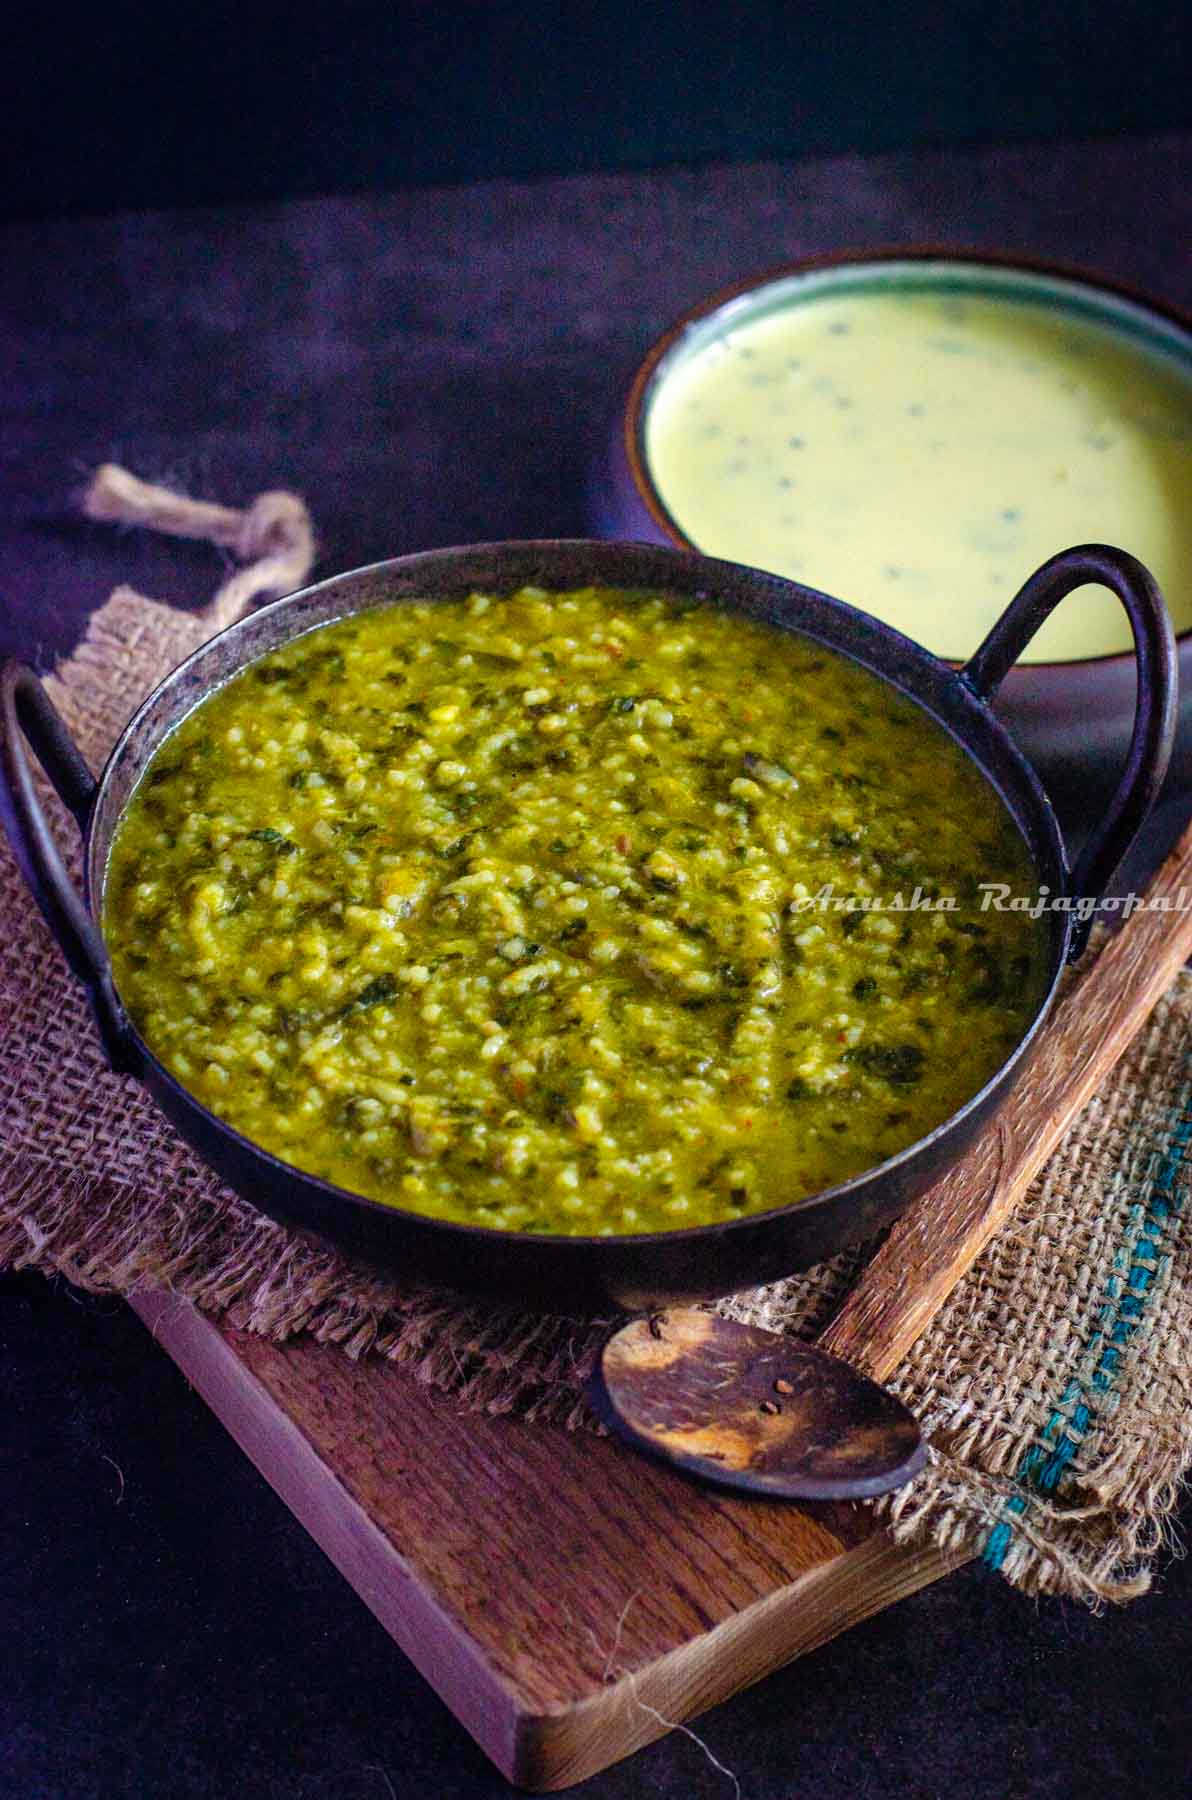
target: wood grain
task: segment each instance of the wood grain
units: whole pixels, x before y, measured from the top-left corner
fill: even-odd
[[[778,1332],[732,1320],[703,1308],[673,1308],[628,1322],[606,1340],[588,1394],[600,1418],[630,1444],[704,1480],[761,1497],[816,1500],[872,1497],[907,1483],[927,1460],[917,1419],[896,1397],[840,1360]]]
[[[939,1551],[897,1549],[863,1508],[750,1500],[697,1485],[609,1440],[465,1414],[378,1358],[352,1364],[340,1350],[300,1338],[282,1346],[214,1323],[169,1295],[138,1297],[136,1309],[274,1487],[504,1774],[523,1787],[555,1790],[581,1780],[955,1565]],[[1192,949],[1192,912],[1139,912],[1071,987],[1057,1007],[1032,1065],[1000,1115],[956,1168],[909,1211],[872,1261],[820,1343],[880,1379],[894,1368],[1015,1204],[1076,1114],[1104,1079]],[[1151,898],[1192,893],[1192,828],[1149,889]]]
[[[379,1358],[353,1365],[340,1350],[299,1339],[282,1346],[217,1325],[177,1298],[149,1293],[135,1299],[136,1310],[280,1495],[503,1773],[523,1787],[551,1791],[583,1779],[829,1637],[957,1566],[940,1552],[897,1550],[862,1509],[832,1504],[802,1508],[712,1493],[608,1440],[526,1425],[514,1419],[467,1416]]]
[[[1171,901],[1176,909],[1136,911],[1085,970],[1078,970],[1053,1013],[1031,1063],[1005,1105],[977,1137],[964,1157],[897,1222],[818,1342],[879,1380],[891,1374],[1023,1195],[1081,1109],[1090,1101],[1192,952],[1192,829],[1189,825],[1145,893],[1148,903]]]

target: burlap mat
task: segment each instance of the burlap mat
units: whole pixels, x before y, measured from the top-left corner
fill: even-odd
[[[898,1538],[980,1556],[1025,1590],[1121,1601],[1144,1592],[1192,1452],[1192,1235],[1185,1212],[1192,1133],[1192,982],[1182,976],[1036,1183],[1012,1225],[993,1242],[904,1364],[894,1385],[927,1425],[934,1455],[922,1478],[880,1506]],[[86,1007],[4,847],[0,859],[4,929],[0,952],[0,1267],[37,1268],[100,1292],[164,1285],[250,1330],[279,1339],[305,1331],[354,1355],[382,1354],[473,1407],[516,1412],[549,1426],[588,1424],[579,1385],[601,1332],[589,1321],[506,1313],[372,1275],[265,1218],[225,1189],[182,1146],[134,1081],[106,1073]],[[198,619],[121,588],[92,619],[84,642],[51,680],[53,695],[96,769],[136,703],[174,663],[256,596],[299,584],[313,555],[306,510],[290,496],[262,496],[246,514],[192,504],[109,471],[87,500],[93,517],[135,519],[218,542],[249,561]],[[859,1254],[723,1304],[733,1316],[807,1334],[826,1320],[858,1264]],[[75,835],[58,809],[65,844]]]

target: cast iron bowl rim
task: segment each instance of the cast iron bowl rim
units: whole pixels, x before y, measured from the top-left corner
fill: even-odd
[[[682,313],[653,342],[632,379],[622,413],[623,447],[633,485],[652,519],[676,548],[704,554],[668,510],[654,481],[645,445],[645,428],[650,392],[664,377],[661,367],[692,327],[755,290],[761,290],[784,279],[827,271],[901,262],[951,263],[1048,277],[1101,296],[1116,297],[1176,328],[1187,340],[1187,351],[1192,364],[1192,311],[1131,284],[1067,261],[1019,255],[1007,250],[916,241],[819,253],[767,268],[714,291]],[[1134,660],[1134,650],[1103,655],[1024,663],[1021,673],[1061,679],[1065,670],[1126,666]],[[1176,635],[1177,654],[1192,643],[1191,626]],[[960,660],[941,657],[936,659],[955,670],[963,666]]]
[[[172,1094],[285,1180],[297,1179],[317,1190],[328,1202],[342,1203],[397,1222],[411,1220],[448,1240],[575,1247],[575,1253],[623,1254],[627,1246],[664,1247],[756,1228],[759,1223],[832,1205],[916,1158],[983,1108],[994,1090],[1011,1078],[1028,1056],[1052,1008],[1071,945],[1074,915],[1067,911],[1051,952],[1055,962],[1051,979],[1024,1034],[979,1090],[928,1133],[883,1162],[871,1165],[847,1181],[798,1199],[729,1219],[657,1232],[602,1235],[515,1231],[447,1219],[370,1198],[286,1162],[214,1113],[167,1069],[140,1034],[120,999],[124,1026],[141,1059]],[[787,578],[691,550],[613,540],[571,539],[516,540],[474,543],[422,551],[359,566],[308,585],[251,612],[206,640],[161,679],[136,709],[109,754],[97,782],[84,842],[84,897],[103,939],[103,922],[92,901],[106,878],[106,862],[124,807],[110,830],[102,869],[97,867],[97,842],[93,827],[106,788],[143,718],[168,686],[181,682],[212,647],[249,630],[261,619],[342,584],[384,577],[389,571],[439,567],[461,557],[489,553],[584,550],[637,551],[663,557],[712,586],[720,568],[754,583],[791,590],[834,612],[861,617],[866,627],[898,641],[917,657],[949,668],[917,642],[848,603]],[[1065,889],[1070,872],[1055,811],[1034,769],[985,701],[970,690],[970,698],[1027,781]],[[986,767],[940,718],[912,695],[906,694],[957,746],[1012,816],[1011,809]],[[249,655],[217,683],[206,687],[152,746],[151,757],[194,710],[258,659]],[[310,632],[376,606],[412,603],[414,596],[394,602],[382,598],[310,626]],[[857,664],[900,693],[898,683],[832,642],[823,646]],[[771,627],[820,642],[811,631],[766,623]],[[1039,859],[1026,846],[1037,875]],[[286,644],[308,633],[298,632]]]

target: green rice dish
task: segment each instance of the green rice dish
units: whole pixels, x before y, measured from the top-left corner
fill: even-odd
[[[1025,847],[995,794],[940,727],[872,675],[811,641],[673,597],[592,589],[560,595],[527,588],[511,596],[381,607],[320,628],[251,666],[200,705],[158,749],[115,835],[105,889],[104,928],[121,997],[152,1051],[190,1092],[240,1132],[291,1164],[376,1200],[437,1217],[514,1231],[610,1235],[723,1221],[801,1199],[879,1163],[936,1127],[981,1088],[1021,1037],[1041,998],[1045,961],[1037,919],[982,907],[982,883],[1034,887]]]

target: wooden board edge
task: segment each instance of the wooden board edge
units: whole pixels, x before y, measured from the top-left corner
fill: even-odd
[[[586,1779],[876,1613],[963,1566],[968,1556],[931,1547],[908,1548],[895,1545],[885,1529],[877,1526],[870,1537],[635,1674],[621,1674],[604,1693],[557,1712],[520,1720],[510,1780],[532,1792],[557,1791]]]
[[[468,1637],[234,1349],[217,1325],[189,1302],[160,1291],[145,1291],[129,1300],[138,1316],[274,1490],[502,1774],[524,1790],[556,1791],[588,1778],[871,1615],[949,1573],[966,1559],[936,1549],[899,1549],[883,1528],[639,1672],[617,1676],[605,1691],[549,1713],[529,1714]]]
[[[281,1499],[481,1748],[507,1777],[516,1765],[518,1736],[524,1720],[514,1695],[459,1626],[282,1408],[236,1353],[219,1328],[190,1302],[163,1291],[146,1291],[129,1296],[133,1310]]]

